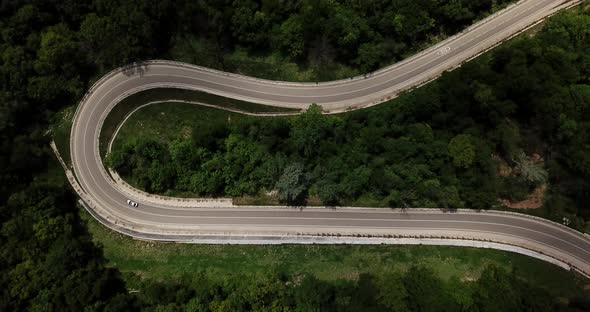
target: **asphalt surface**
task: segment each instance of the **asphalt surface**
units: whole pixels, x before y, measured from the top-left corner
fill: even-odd
[[[225,207],[211,208],[181,207],[152,202],[147,198],[130,198],[140,203],[138,209],[125,204],[128,197],[115,184],[102,165],[98,141],[104,119],[114,105],[126,96],[141,90],[158,87],[169,87],[199,90],[238,99],[275,106],[305,108],[311,103],[319,103],[326,111],[335,112],[375,105],[394,96],[400,91],[432,79],[489,48],[518,31],[554,12],[569,1],[525,0],[449,39],[400,63],[363,77],[326,83],[289,83],[269,81],[211,70],[185,64],[163,61],[149,61],[138,68],[114,71],[99,80],[84,97],[75,114],[71,136],[71,155],[74,174],[81,188],[80,195],[97,216],[137,237],[188,241],[196,235],[214,235],[222,237],[258,236],[263,237],[325,233],[347,235],[405,235],[486,239],[519,246],[547,254],[590,274],[590,241],[586,236],[555,223],[512,214],[467,212],[445,213],[435,210],[413,210],[409,211],[355,208],[326,209],[306,208],[300,210],[282,207]]]

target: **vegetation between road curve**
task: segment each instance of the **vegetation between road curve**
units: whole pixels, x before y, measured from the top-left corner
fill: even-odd
[[[415,265],[426,267],[433,271],[436,277],[445,281],[466,282],[477,281],[486,267],[493,265],[508,271],[516,271],[519,277],[531,284],[544,288],[553,296],[562,297],[570,297],[583,294],[582,287],[587,281],[583,278],[554,265],[526,256],[509,252],[486,249],[442,246],[348,245],[208,245],[138,241],[104,227],[84,211],[83,216],[96,242],[103,246],[106,257],[110,260],[110,264],[120,270],[131,288],[138,288],[142,280],[174,281],[182,280],[183,276],[199,273],[205,274],[208,279],[222,282],[228,274],[242,274],[249,279],[255,279],[257,275],[266,271],[277,271],[292,276],[311,274],[322,280],[334,282],[341,280],[355,280],[363,273],[382,275],[406,272]]]
[[[208,104],[224,108],[233,109],[251,113],[295,112],[299,109],[294,109],[262,105],[239,100],[232,99],[198,91],[169,88],[155,88],[136,93],[124,99],[114,107],[107,117],[101,129],[100,142],[101,155],[106,155],[106,148],[118,126],[122,123],[125,117],[136,108],[151,102],[174,100]]]
[[[152,279],[130,280],[130,290],[117,268],[106,259],[102,248],[94,242],[75,204],[76,199],[50,149],[47,128],[64,119],[55,113],[77,104],[93,80],[110,70],[138,60],[170,58],[225,70],[313,81],[353,75],[393,62],[430,43],[450,35],[507,2],[490,0],[430,1],[405,0],[376,2],[370,6],[358,1],[217,1],[52,1],[6,1],[0,10],[0,91],[0,246],[0,311],[188,311],[333,310],[350,311],[430,308],[437,311],[465,308],[513,311],[526,308],[539,311],[580,310],[590,304],[581,297],[555,297],[516,275],[493,269],[485,271],[477,282],[448,284],[426,268],[410,268],[409,273],[390,276],[360,274],[357,280],[320,281],[312,275],[286,276],[280,272],[260,273],[255,279],[229,273],[220,284],[199,273],[173,281]],[[549,107],[559,118],[546,120],[552,127],[540,129],[548,136],[552,154],[544,154],[546,163],[557,162],[549,170],[552,186],[561,197],[549,207],[585,218],[584,209],[574,209],[577,203],[587,202],[587,180],[583,175],[588,153],[568,147],[584,146],[587,121],[575,114],[585,112],[581,104],[570,110],[567,103],[560,102],[568,94],[555,92],[557,108]],[[574,76],[565,82],[552,75],[542,63],[536,64],[536,52],[549,56],[566,75],[569,71],[570,57],[587,48],[588,35],[572,29],[587,29],[584,14],[574,14],[552,24],[552,49],[534,48],[532,55],[518,52],[511,58],[506,50],[501,60],[535,65],[536,71],[521,74],[569,87],[571,96],[583,100],[586,81]],[[526,108],[539,100],[525,97],[531,89],[538,93],[557,91],[549,85],[539,85],[534,81],[516,79],[503,82],[515,86],[510,92],[527,99],[516,103]],[[67,157],[68,126],[53,129],[62,155]],[[587,76],[587,62],[574,56],[577,72]],[[491,106],[488,90],[479,88],[478,98]],[[445,117],[424,109],[424,114],[440,121]],[[158,271],[157,264],[150,263],[145,272]],[[467,164],[470,157],[459,157],[457,164]],[[470,107],[463,101],[456,101],[457,107]],[[259,59],[269,60],[268,65],[260,66]],[[466,141],[458,138],[456,148]],[[536,118],[528,124],[543,123]],[[524,109],[517,114],[524,116],[528,110]],[[161,258],[158,264],[167,262],[168,258]],[[564,141],[555,147],[553,140]],[[448,95],[459,91],[449,88]],[[563,276],[563,284],[571,283]]]
[[[137,111],[122,129],[116,148],[107,161],[127,180],[146,191],[167,194],[194,194],[202,196],[234,196],[245,202],[277,201],[288,204],[317,203],[321,204],[388,207],[499,208],[542,208],[539,214],[559,222],[568,220],[570,226],[584,230],[586,225],[588,176],[587,161],[588,116],[586,104],[590,88],[585,61],[590,42],[580,39],[580,23],[590,26],[590,18],[585,10],[578,9],[552,17],[535,37],[524,35],[468,63],[433,82],[381,105],[338,115],[322,116],[320,107],[313,106],[303,114],[288,118],[242,118],[233,114],[179,104],[157,105]],[[564,39],[563,32],[571,34]]]

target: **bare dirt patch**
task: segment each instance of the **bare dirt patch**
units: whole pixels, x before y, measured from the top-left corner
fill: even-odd
[[[511,167],[504,163],[501,163],[498,167],[497,173],[498,175],[503,177],[507,177],[511,175],[513,171]]]
[[[473,282],[478,280],[478,278],[470,274],[467,274],[463,276],[460,280],[463,282]]]
[[[512,202],[505,199],[501,199],[502,204],[508,208],[519,209],[536,209],[541,207],[543,203],[543,200],[547,187],[546,185],[542,185],[534,189],[532,193],[528,195],[528,198],[522,201],[516,202]]]
[[[513,171],[513,170],[504,159],[500,156],[496,154],[492,154],[491,158],[498,163],[498,165],[496,173],[498,176],[505,177],[512,175]]]

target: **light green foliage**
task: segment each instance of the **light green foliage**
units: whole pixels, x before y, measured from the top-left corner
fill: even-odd
[[[294,163],[287,166],[276,184],[276,188],[278,191],[279,199],[289,204],[295,204],[300,203],[304,196],[308,186],[308,179],[304,171],[304,166],[300,163]]]
[[[74,40],[74,33],[69,29],[67,25],[60,23],[47,29],[46,31],[41,34],[40,46],[37,59],[35,63],[35,69],[40,73],[45,74],[53,72],[60,66],[63,60],[68,60],[77,56],[76,51],[77,46]]]
[[[514,161],[516,164],[515,168],[520,175],[525,181],[534,186],[540,185],[546,183],[548,178],[548,174],[544,167],[543,162],[536,162],[527,157],[525,153],[522,150]]]
[[[456,136],[449,142],[448,149],[449,153],[453,160],[453,164],[458,167],[463,168],[469,168],[472,164],[475,158],[475,147],[473,144],[469,135],[461,134]]]

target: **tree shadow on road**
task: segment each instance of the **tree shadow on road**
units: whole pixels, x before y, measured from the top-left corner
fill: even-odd
[[[122,73],[126,75],[127,77],[136,76],[142,77],[149,69],[148,64],[145,62],[141,61],[137,61],[126,65],[122,67]]]

